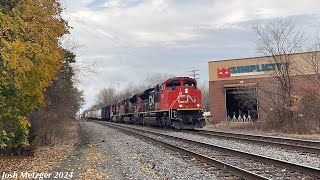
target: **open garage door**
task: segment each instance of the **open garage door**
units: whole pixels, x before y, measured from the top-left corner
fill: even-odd
[[[227,121],[232,122],[248,122],[253,121],[258,119],[258,104],[256,92],[256,88],[252,87],[253,88],[245,88],[226,89],[226,103],[227,117]]]

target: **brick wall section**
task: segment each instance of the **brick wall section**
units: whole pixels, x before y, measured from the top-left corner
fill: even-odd
[[[213,117],[213,122],[217,123],[221,122],[226,121],[226,106],[225,85],[235,84],[239,85],[241,84],[256,83],[258,86],[258,88],[270,91],[271,92],[276,91],[276,85],[278,81],[274,78],[252,78],[254,79],[234,80],[212,81],[209,82],[210,102],[210,110]],[[312,93],[318,97],[320,97],[319,86],[314,83],[310,78],[315,78],[314,75],[309,75],[305,76],[296,76],[292,78],[295,84],[293,90],[295,94],[303,95],[308,93]],[[265,120],[270,109],[273,108],[268,100],[268,97],[265,97],[262,92],[258,90],[258,106],[259,120]],[[244,83],[240,83],[241,80]]]
[[[213,81],[209,82],[210,103],[210,112],[212,117],[213,115],[213,122],[216,123],[220,122],[225,120],[226,113],[225,106],[225,98],[224,81]]]

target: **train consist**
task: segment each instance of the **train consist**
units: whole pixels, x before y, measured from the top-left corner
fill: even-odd
[[[101,109],[86,112],[85,117],[89,119],[97,119],[116,122],[122,122],[131,123],[152,125],[164,127],[165,126],[171,126],[177,129],[188,129],[201,128],[205,126],[205,120],[202,114],[202,98],[201,91],[197,87],[196,80],[188,77],[175,77],[169,79],[153,88],[147,89],[143,92],[132,96],[117,103],[106,106]]]

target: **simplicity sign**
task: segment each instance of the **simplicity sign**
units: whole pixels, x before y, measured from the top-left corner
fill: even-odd
[[[225,68],[218,68],[218,78],[224,78],[233,77],[244,76],[257,75],[261,75],[266,74],[266,72],[274,71],[277,70],[281,70],[289,65],[286,63],[271,63],[269,64],[260,64],[250,65],[240,66],[236,66]]]

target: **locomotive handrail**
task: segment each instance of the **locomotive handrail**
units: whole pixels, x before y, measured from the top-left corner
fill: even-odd
[[[169,107],[169,118],[171,121],[172,117],[172,108],[176,102],[177,102],[178,98],[174,101],[173,102]]]

